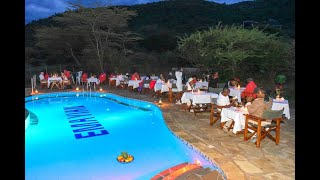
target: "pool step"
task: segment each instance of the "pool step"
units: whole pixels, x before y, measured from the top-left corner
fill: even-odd
[[[38,124],[39,121],[37,116],[33,113],[30,111],[29,110],[30,118],[30,125],[34,125]]]
[[[196,164],[191,164],[187,162],[180,164],[165,170],[158,174],[152,178],[150,179],[153,180],[173,180],[185,173],[196,169],[202,168],[203,167]]]
[[[185,173],[190,171],[196,169],[202,168],[203,167],[196,164],[190,164],[177,170],[170,174],[164,178],[162,179],[165,180],[173,180]]]
[[[164,178],[164,177],[177,170],[183,167],[184,167],[190,163],[186,162],[184,163],[182,163],[173,167],[167,169],[161,172],[149,180],[160,180]]]

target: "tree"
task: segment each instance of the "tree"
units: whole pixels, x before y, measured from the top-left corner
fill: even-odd
[[[95,66],[97,70],[103,72],[106,64],[112,60],[113,51],[123,51],[126,55],[128,51],[126,43],[130,43],[138,39],[136,34],[130,33],[127,29],[127,21],[131,19],[136,13],[125,8],[111,7],[97,3],[95,8],[87,8],[80,4],[79,2],[75,3],[70,2],[70,9],[61,15],[53,18],[61,26],[57,27],[52,27],[37,29],[39,41],[46,39],[48,44],[51,46],[61,46],[63,43],[63,47],[67,48],[71,55],[78,65],[80,65],[80,61],[75,52],[75,46],[78,46],[78,55],[85,56],[88,63]],[[77,42],[71,43],[70,39],[75,41],[81,38],[83,43],[81,47]],[[46,35],[52,37],[50,38],[46,37]],[[50,32],[52,34],[45,34]]]
[[[216,28],[211,28],[207,31],[197,32],[183,38],[180,38],[178,50],[179,49],[182,57],[197,67],[209,70],[222,70],[227,74],[233,76],[239,76],[239,74],[247,74],[251,73],[256,75],[260,73],[267,74],[272,81],[277,73],[288,67],[288,60],[291,52],[288,43],[282,40],[274,34],[265,34],[262,30],[254,29],[248,30],[241,27],[232,26],[230,27],[226,26],[222,27],[220,23]]]

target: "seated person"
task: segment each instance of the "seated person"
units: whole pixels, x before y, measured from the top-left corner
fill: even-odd
[[[83,73],[83,74],[81,78],[82,82],[87,82],[87,77],[88,79],[87,73]]]
[[[111,73],[109,77],[109,79],[112,78],[116,78],[116,75],[112,73]]]
[[[41,72],[39,76],[40,82],[47,82],[46,78],[45,80],[44,72]]]
[[[99,79],[100,83],[103,83],[106,79],[106,72],[105,74],[104,72],[100,74]]]
[[[64,70],[64,75],[69,79],[71,79],[71,76],[70,71],[66,70]]]
[[[44,77],[46,81],[48,80],[49,76],[49,74],[47,73],[45,73]]]
[[[161,79],[161,81],[165,82],[165,78],[162,73],[161,75],[160,73],[159,79]]]
[[[264,100],[265,96],[265,91],[263,89],[259,89],[257,94],[257,98],[256,99],[252,101],[252,104],[248,103],[247,104],[246,106],[248,110],[249,114],[259,117],[262,117],[263,112],[266,110],[271,110],[272,104],[272,100],[266,103]]]
[[[130,79],[130,77],[129,73],[126,73],[125,77],[126,79]]]
[[[141,80],[139,74],[136,72],[132,75],[131,80]]]
[[[150,83],[152,79],[151,80],[150,75],[147,75],[144,80],[143,83],[144,81],[143,86],[145,88],[149,88],[150,87]]]
[[[64,73],[61,73],[62,82],[60,83],[62,83],[62,87],[66,86],[67,85],[71,85],[71,82],[70,81]]]
[[[225,85],[225,87],[232,88],[232,87],[236,87],[237,83],[238,82],[234,79],[236,78],[231,78]]]
[[[253,96],[253,98],[256,98],[256,94],[255,96],[254,91],[257,87],[257,86],[254,82],[252,78],[248,78],[247,80],[248,84],[247,83],[246,88],[241,94],[241,98],[246,98],[248,96]]]
[[[197,81],[196,79],[197,79],[196,75],[193,75],[193,76],[189,78],[186,84],[187,86],[187,92],[189,92],[193,90]]]
[[[230,103],[230,101],[229,97],[230,89],[228,87],[224,87],[222,91],[223,92],[220,92],[218,97],[217,100],[217,105],[220,106],[227,108],[231,107],[235,102],[235,99],[232,99]]]

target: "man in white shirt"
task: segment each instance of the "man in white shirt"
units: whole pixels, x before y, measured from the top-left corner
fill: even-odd
[[[229,95],[230,91],[229,88],[225,88],[227,87],[223,88],[222,92],[220,92],[218,97],[217,100],[217,104],[218,106],[222,106],[226,108],[227,108],[231,107],[234,103],[235,102],[234,100],[230,103]]]
[[[44,76],[44,72],[41,72],[39,76],[40,82],[46,81]]]
[[[183,90],[182,79],[182,71],[177,70],[175,73],[176,78],[177,80],[176,84],[178,91],[182,91]]]

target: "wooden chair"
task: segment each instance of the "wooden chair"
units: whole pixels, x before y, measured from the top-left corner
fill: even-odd
[[[57,80],[53,80],[51,84],[51,86],[50,91],[55,85],[59,90],[60,88],[60,82]]]
[[[223,106],[220,106],[215,103],[217,102],[213,102],[212,104],[211,102],[211,106],[210,121],[210,126],[212,126],[215,122],[221,118],[221,113]],[[220,129],[221,127],[222,122],[220,125]],[[223,123],[222,127],[223,129],[223,125],[224,125]]]
[[[66,85],[67,86],[71,85],[71,83],[70,79],[66,80],[63,80],[61,85],[61,89],[64,89]]]
[[[180,100],[183,94],[183,91],[178,91],[178,89],[176,88],[169,88],[169,102],[175,102],[175,100]]]
[[[115,88],[116,86],[116,80],[109,80],[109,86],[110,90],[111,88]]]
[[[272,140],[278,145],[279,144],[280,136],[280,124],[283,119],[282,113],[283,115],[284,108],[280,110],[267,110],[263,113],[262,118],[258,117],[248,114],[246,114],[244,134],[244,141],[251,139],[251,138],[254,134],[258,134],[257,135],[256,147],[260,148],[260,141],[266,137],[266,136],[270,138]],[[253,133],[252,134],[248,136],[248,131],[249,129],[253,131]],[[275,131],[275,136],[272,136],[270,132]]]
[[[46,80],[43,80],[41,81],[40,82],[41,89],[43,89],[43,87],[46,87],[47,89],[48,83]]]

